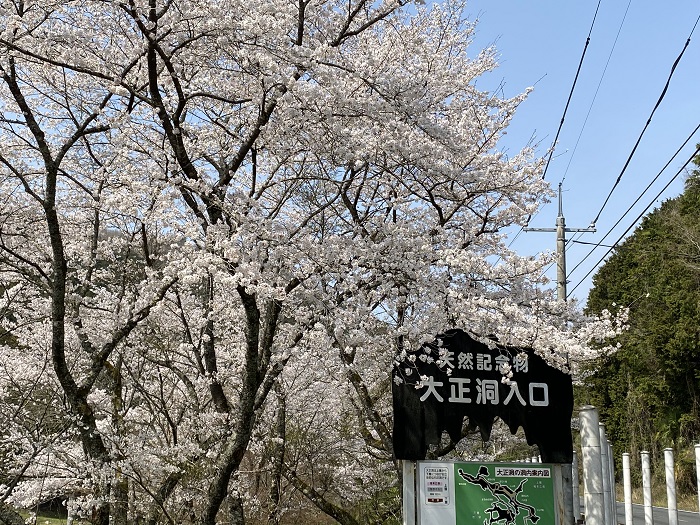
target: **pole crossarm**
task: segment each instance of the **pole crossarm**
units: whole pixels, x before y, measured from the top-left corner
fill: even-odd
[[[565,219],[563,214],[561,182],[558,190],[559,206],[558,214],[555,228],[531,228],[525,227],[522,231],[531,232],[541,232],[556,233],[557,237],[557,299],[560,301],[566,301],[567,295],[566,286],[567,282],[565,249],[566,245],[566,233],[577,233],[596,232],[595,224],[591,224],[588,228],[567,228],[565,224]]]
[[[522,231],[529,232],[543,232],[556,233],[558,228],[533,228],[525,227]],[[597,231],[595,227],[590,227],[586,228],[565,228],[564,231],[567,232],[571,232],[575,233],[582,232],[595,232]]]

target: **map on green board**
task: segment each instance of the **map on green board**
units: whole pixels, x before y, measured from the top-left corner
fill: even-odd
[[[455,474],[456,525],[555,525],[554,485],[551,466],[536,464],[499,464],[455,463]]]

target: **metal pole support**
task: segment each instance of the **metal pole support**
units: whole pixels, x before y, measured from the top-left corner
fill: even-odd
[[[415,490],[416,484],[416,461],[402,460],[403,492],[403,518],[402,525],[416,525],[416,494]]]

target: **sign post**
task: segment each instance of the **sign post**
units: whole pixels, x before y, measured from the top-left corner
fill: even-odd
[[[402,489],[403,511],[403,518],[402,525],[416,525],[416,497],[415,493],[416,477],[415,461],[403,460],[402,463],[402,473],[403,485]]]

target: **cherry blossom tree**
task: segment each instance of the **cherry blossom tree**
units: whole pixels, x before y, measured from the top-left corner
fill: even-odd
[[[332,392],[322,396],[340,418],[352,413],[357,424],[349,431],[346,452],[328,457],[328,470],[351,470],[378,460],[395,472],[390,432],[389,373],[393,358],[449,327],[461,327],[478,336],[495,335],[504,343],[532,346],[558,366],[589,353],[588,343],[615,330],[612,318],[589,322],[542,290],[542,269],[550,258],[522,259],[506,249],[503,230],[523,223],[551,193],[540,175],[541,162],[528,147],[508,156],[497,145],[524,95],[510,99],[476,89],[476,79],[496,66],[494,49],[473,53],[469,46],[474,26],[465,20],[460,1],[419,7],[402,0],[340,2],[336,1],[98,0],[37,3],[14,0],[2,3],[0,161],[0,255],[4,316],[3,385],[17,383],[7,361],[20,350],[22,366],[50,365],[36,381],[56,402],[64,444],[46,451],[42,461],[82,482],[75,498],[99,525],[128,521],[213,524],[224,512],[232,523],[243,523],[249,490],[240,469],[247,457],[269,457],[271,523],[279,517],[283,479],[339,520],[344,502],[320,497],[308,473],[311,462],[294,459],[288,414],[299,414],[296,425],[315,423],[298,385],[318,393],[326,377]],[[21,483],[4,489],[20,502]]]

